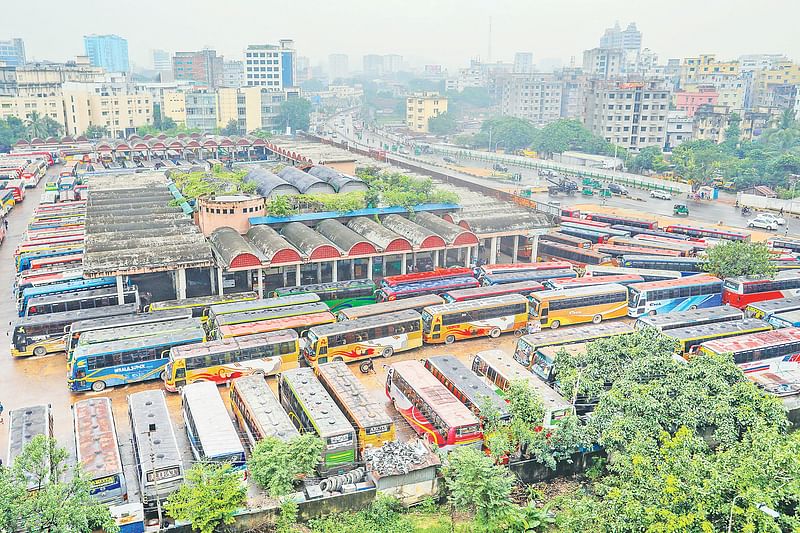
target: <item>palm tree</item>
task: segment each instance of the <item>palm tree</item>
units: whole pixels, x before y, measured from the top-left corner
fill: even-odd
[[[64,130],[64,127],[58,122],[50,116],[45,115],[43,119],[44,125],[47,132],[47,137],[59,137]]]
[[[793,110],[789,109],[785,109],[780,116],[778,128],[781,130],[791,129],[795,124],[795,115]]]
[[[46,138],[48,134],[47,126],[45,121],[45,117],[42,117],[38,112],[34,111],[29,114],[27,121],[26,122],[26,128],[29,140],[35,137]]]

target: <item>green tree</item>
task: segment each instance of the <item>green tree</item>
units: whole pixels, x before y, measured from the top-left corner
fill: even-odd
[[[191,523],[193,528],[203,533],[212,533],[220,526],[234,524],[234,513],[246,505],[246,489],[241,480],[241,475],[228,463],[196,463],[186,472],[185,481],[177,491],[169,495],[165,507],[167,513],[175,519]]]
[[[435,135],[448,135],[454,133],[458,130],[458,126],[454,116],[450,112],[446,112],[434,117],[429,118],[428,125],[429,132]]]
[[[262,129],[258,129],[251,132],[250,131],[250,135],[266,140],[272,137],[272,133],[269,132]]]
[[[115,533],[119,530],[111,517],[107,506],[100,504],[91,497],[89,482],[77,468],[67,474],[67,451],[59,447],[56,441],[38,434],[15,460],[11,468],[0,468],[0,531],[24,531],[28,533],[65,532],[90,532],[97,529]]]
[[[307,131],[309,127],[310,120],[311,102],[304,98],[290,98],[280,104],[279,117],[281,127],[289,127],[294,131],[300,130]]]
[[[506,467],[496,464],[492,459],[476,449],[463,447],[454,450],[449,454],[443,472],[448,494],[452,504],[457,510],[474,512],[478,521],[485,525],[497,524],[505,521],[513,511],[513,504],[510,499],[514,484],[514,477]]]
[[[88,126],[86,130],[83,135],[88,139],[98,139],[110,136],[109,135],[109,131],[106,125],[93,125]]]
[[[277,195],[267,202],[266,208],[268,215],[279,217],[284,217],[293,214],[297,211],[285,195]]]
[[[48,127],[45,121],[45,117],[41,115],[36,111],[34,111],[29,114],[28,118],[25,122],[27,134],[29,139],[36,138],[44,138],[48,137]]]
[[[770,262],[771,253],[766,244],[757,242],[749,242],[729,241],[710,247],[707,251],[707,259],[704,266],[706,271],[720,278],[727,278],[741,276],[749,276],[770,277],[775,274],[777,268]]]
[[[530,121],[524,119],[504,116],[487,120],[482,123],[480,140],[486,139],[486,144],[490,150],[494,150],[496,146],[501,146],[505,149],[511,151],[528,147],[533,141],[536,136],[536,129]]]
[[[248,468],[254,480],[274,497],[281,496],[290,492],[295,481],[302,477],[313,473],[320,460],[320,456],[323,446],[323,442],[313,434],[307,433],[292,439],[287,442],[273,437],[269,437],[259,442],[254,449],[248,462]]]
[[[4,120],[0,117],[0,146],[10,146],[17,142],[17,141],[26,137],[26,131],[24,123],[17,117],[11,116]]]
[[[669,166],[664,159],[663,154],[660,148],[655,146],[649,146],[642,149],[633,159],[630,165],[631,170],[635,172],[639,172],[644,170],[648,170],[656,172],[664,172]]]
[[[238,135],[241,133],[238,123],[235,119],[230,119],[224,128],[221,129],[220,133],[227,136]]]
[[[561,119],[547,125],[538,132],[532,146],[539,153],[546,156],[571,150],[594,154],[612,155],[615,151],[613,145],[601,137],[593,134],[578,120]],[[624,150],[617,149],[617,156],[624,156]]]
[[[728,126],[724,133],[723,147],[729,151],[733,151],[736,147],[740,140],[741,134],[741,130],[740,126],[741,122],[741,117],[736,113],[731,113],[728,119]]]

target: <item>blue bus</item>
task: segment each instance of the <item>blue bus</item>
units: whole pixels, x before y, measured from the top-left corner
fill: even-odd
[[[481,284],[473,277],[458,277],[454,278],[444,278],[420,281],[397,285],[390,287],[383,287],[374,293],[377,302],[391,301],[425,295],[431,294],[438,295],[450,291],[477,287]]]
[[[641,283],[629,285],[628,316],[636,318],[645,315],[654,315],[677,311],[685,311],[722,305],[722,280],[711,275],[695,275],[672,280],[667,280]]]
[[[16,257],[16,264],[18,273],[29,269],[31,265],[31,260],[38,259],[56,257],[79,254],[83,253],[83,247],[77,248],[69,248],[57,249],[35,252],[25,253]]]
[[[538,270],[492,274],[483,275],[482,282],[484,286],[512,283],[527,281],[541,281],[550,279],[571,278],[577,278],[577,273],[572,269],[559,269],[555,270]]]
[[[116,281],[114,277],[103,277],[92,279],[81,279],[35,287],[29,287],[23,290],[17,302],[17,306],[20,316],[22,316],[30,298],[38,296],[67,293],[80,292],[86,290],[115,286]]]
[[[652,255],[625,255],[620,259],[619,266],[626,268],[632,268],[653,269],[675,271],[680,272],[682,276],[690,276],[705,272],[703,269],[705,261],[703,259],[694,257],[671,257]]]
[[[69,363],[68,378],[69,389],[73,392],[93,391],[98,392],[109,386],[116,386],[150,380],[162,379],[165,367],[169,360],[170,347],[203,342],[206,334],[201,326],[159,335],[77,346]]]

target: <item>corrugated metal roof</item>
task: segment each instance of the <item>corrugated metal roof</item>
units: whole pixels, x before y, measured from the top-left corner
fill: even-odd
[[[266,259],[264,255],[248,241],[243,238],[237,231],[229,227],[219,227],[213,231],[209,238],[211,242],[213,252],[226,269],[260,266]]]

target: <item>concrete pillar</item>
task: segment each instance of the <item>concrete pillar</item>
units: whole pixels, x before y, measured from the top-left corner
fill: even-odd
[[[299,263],[296,267],[295,276],[295,286],[297,286],[301,285],[301,266]]]
[[[350,271],[349,269],[350,275],[350,280],[355,279],[355,259],[351,259],[349,262],[351,264],[349,265]]]
[[[116,284],[118,300],[118,304],[121,305],[125,304],[124,297],[124,284],[122,275],[116,275]]]
[[[416,252],[412,252],[412,270],[415,270],[417,267],[417,254]]]
[[[516,263],[518,259],[519,245],[519,236],[515,235],[513,237],[512,235],[513,241],[513,246],[511,263]]]
[[[258,281],[257,285],[258,287],[258,292],[259,298],[264,298],[264,280],[263,271],[262,267],[257,269]]]
[[[223,272],[222,268],[217,268],[217,272],[218,294],[220,295],[224,295],[224,287]]]
[[[339,261],[336,260],[332,261],[332,281],[334,282],[338,281],[338,262]]]
[[[466,247],[465,250],[465,254],[464,265],[468,267],[470,266],[471,262],[471,247]]]
[[[283,267],[282,270],[283,270],[282,274],[283,278],[283,286],[285,287],[289,286],[288,279],[288,271],[287,267]]]
[[[490,243],[490,257],[487,263],[492,264],[497,262],[498,246],[498,237],[492,237]]]
[[[368,259],[367,266],[367,279],[372,279],[373,277],[373,258],[371,255]]]
[[[439,252],[437,249],[435,252],[434,250],[432,254],[433,256],[433,262],[434,268],[438,268],[439,266]]]
[[[537,262],[538,250],[539,235],[535,234],[532,238],[531,243],[531,263]]]
[[[401,270],[401,274],[406,274],[407,272],[407,267],[406,263],[408,254],[404,253],[405,254],[402,254]]]
[[[317,263],[316,266],[316,271],[317,283],[322,283],[322,263]]]
[[[186,269],[178,269],[176,272],[176,294],[178,299],[186,299]]]
[[[386,277],[386,268],[388,257],[389,256],[385,255],[380,259],[382,259],[381,264],[381,273],[382,277]]]
[[[211,288],[211,292],[212,294],[217,292],[217,279],[215,271],[215,267],[209,267],[209,273]]]

